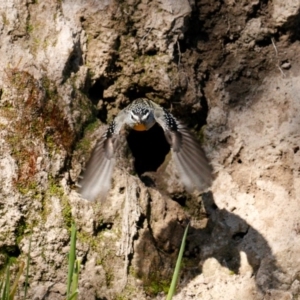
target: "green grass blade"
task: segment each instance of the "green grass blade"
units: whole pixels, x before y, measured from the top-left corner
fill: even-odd
[[[2,282],[0,284],[0,299],[2,300],[3,298],[4,293],[5,291],[5,287],[4,283],[5,283],[4,279],[2,277]]]
[[[4,282],[3,279],[0,283],[0,299],[2,299],[2,295]]]
[[[2,298],[4,300],[9,300],[10,284],[10,261],[9,261],[7,266],[6,273],[5,283],[4,286],[4,290]]]
[[[166,300],[171,300],[175,292],[176,286],[179,276],[180,269],[183,255],[185,247],[187,234],[189,226],[189,224],[188,224],[185,230],[182,241],[180,249],[176,263],[175,269],[173,275],[172,280],[168,294]]]
[[[19,280],[24,270],[25,264],[22,260],[20,263],[19,270],[15,279],[13,285],[11,289],[11,292],[9,294],[9,300],[13,300],[18,286]]]
[[[76,253],[76,228],[74,223],[72,224],[71,233],[71,242],[69,254],[68,271],[67,290],[67,299],[69,299],[71,286],[74,270],[75,259]]]
[[[0,300],[3,300],[4,299],[5,291],[5,280],[4,278],[0,279],[2,280],[0,284]]]
[[[80,260],[76,260],[75,263],[74,271],[72,279],[71,291],[72,295],[70,299],[68,300],[72,299],[77,300],[78,292],[78,284],[80,268]],[[73,296],[75,293],[76,295],[73,298]]]
[[[31,245],[32,239],[32,234],[29,241],[29,246],[27,260],[26,272],[25,285],[24,296],[24,300],[26,300],[28,287],[29,270],[30,262]]]
[[[71,295],[69,299],[68,297],[68,300],[76,300],[78,295],[78,292],[77,291]]]

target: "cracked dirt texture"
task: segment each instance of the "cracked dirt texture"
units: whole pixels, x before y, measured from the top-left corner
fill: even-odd
[[[0,0],[0,167],[0,269],[4,270],[10,257],[15,261],[10,270],[15,274],[21,261],[25,261],[29,250],[29,240],[32,239],[28,299],[66,299],[67,255],[69,248],[71,223],[75,220],[78,230],[77,255],[83,260],[79,282],[79,299],[163,299],[171,278],[185,226],[190,221],[190,227],[181,275],[175,299],[300,299],[300,197],[300,71],[300,30],[300,1],[275,1],[142,0],[56,1]],[[138,97],[146,97],[162,105],[187,124],[199,138],[215,170],[215,180],[209,192],[188,195],[179,184],[165,144],[161,130],[157,128],[141,137],[133,132],[128,135],[129,151],[124,135],[109,197],[105,203],[89,203],[81,199],[75,189],[75,184],[97,139],[118,111]],[[25,278],[24,273],[20,281],[16,299],[23,299]],[[146,147],[140,148],[135,140],[141,138]]]

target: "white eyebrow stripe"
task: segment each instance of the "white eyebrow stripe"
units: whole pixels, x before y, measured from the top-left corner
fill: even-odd
[[[133,118],[135,121],[139,121],[139,117],[135,114],[133,114],[135,113],[131,111],[130,113],[131,113],[132,120]]]
[[[146,120],[148,117],[150,113],[149,111],[144,115],[142,116],[142,120]]]

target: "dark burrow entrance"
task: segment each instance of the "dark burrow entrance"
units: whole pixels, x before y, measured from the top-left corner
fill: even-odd
[[[140,131],[130,130],[130,131],[127,137],[127,141],[130,149],[135,160],[134,166],[135,170],[139,176],[146,172],[152,172],[157,170],[160,165],[164,162],[165,157],[168,153],[170,151],[170,147],[166,140],[163,130],[157,123],[152,128],[147,131]]]

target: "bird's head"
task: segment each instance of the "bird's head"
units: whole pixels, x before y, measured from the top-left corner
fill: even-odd
[[[141,109],[140,107],[139,109],[133,110],[130,113],[130,119],[132,126],[133,129],[138,131],[142,131],[147,130],[151,127],[152,127],[155,122],[154,120],[153,113],[152,111],[147,108]]]

